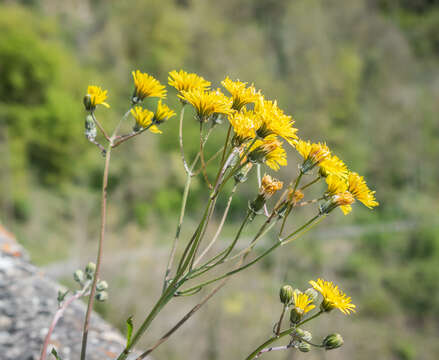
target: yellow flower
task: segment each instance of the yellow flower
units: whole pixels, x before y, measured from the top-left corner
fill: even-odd
[[[133,102],[136,103],[142,100],[147,97],[153,97],[166,98],[167,91],[164,85],[162,85],[158,80],[146,73],[143,73],[138,70],[134,72],[133,70],[132,74],[134,81],[135,89],[133,97]]]
[[[339,178],[347,179],[348,173],[348,169],[344,162],[335,155],[330,155],[319,164],[320,170],[320,174],[325,177],[329,175],[335,175],[341,177]]]
[[[239,81],[233,81],[227,76],[221,83],[226,90],[231,94],[233,101],[232,105],[232,109],[239,111],[247,104],[256,102],[260,99],[260,94],[256,92],[256,89],[252,85],[247,88],[247,84]]]
[[[295,190],[293,193],[293,189],[290,189],[287,196],[288,202],[294,206],[298,203],[304,198],[304,194],[302,191],[298,190]]]
[[[255,105],[255,112],[257,116],[257,121],[256,125],[257,129],[257,134],[264,139],[267,135],[275,134],[283,138],[294,147],[297,139],[297,129],[293,126],[295,122],[291,117],[287,115],[277,106],[277,102],[267,101],[261,96],[259,96],[259,100]]]
[[[230,107],[231,105],[231,99],[228,98],[218,90],[216,91],[205,91],[202,89],[192,89],[188,91],[182,90],[178,97],[183,100],[191,104],[196,110],[199,121],[207,121],[209,117],[215,114],[222,114],[229,115],[232,111]]]
[[[160,124],[172,117],[176,115],[176,113],[172,110],[165,104],[164,103],[163,105],[161,100],[159,100],[156,112],[154,115],[153,122],[156,124]]]
[[[254,118],[254,114],[252,111],[244,110],[241,112],[235,112],[228,117],[230,122],[232,126],[236,137],[236,141],[238,145],[239,145],[247,141],[256,137]]]
[[[157,126],[153,124],[154,113],[150,111],[139,106],[137,106],[130,110],[133,117],[134,117],[138,126],[142,128],[148,128],[151,132],[156,133],[162,133],[158,128]]]
[[[301,167],[302,174],[310,170],[315,166],[321,164],[325,160],[330,157],[330,151],[326,144],[316,143],[311,143],[308,141],[299,140],[296,145],[296,148],[300,155],[303,157],[304,161]]]
[[[339,177],[339,176],[331,174],[326,177],[326,181],[328,186],[327,194],[330,198],[330,202],[336,207],[339,206],[345,216],[350,213],[352,209],[351,205],[355,200],[352,194],[348,192],[348,185],[346,180]]]
[[[348,178],[348,191],[359,201],[363,203],[366,207],[371,208],[375,207],[379,205],[375,198],[375,191],[371,191],[368,187],[363,177],[354,172],[350,172]]]
[[[276,171],[282,166],[287,166],[287,158],[286,153],[282,146],[282,143],[277,139],[276,135],[270,135],[262,140],[259,139],[255,141],[251,148],[249,152],[249,160],[253,162],[260,163],[264,163],[272,169]]]
[[[183,90],[188,91],[194,89],[199,89],[204,90],[208,89],[211,84],[209,81],[207,81],[202,77],[194,73],[188,73],[182,70],[181,69],[178,73],[176,70],[169,72],[168,81],[169,85],[173,87],[180,92]]]
[[[283,186],[283,182],[277,180],[277,179],[273,178],[269,175],[265,174],[261,181],[261,186],[259,190],[259,194],[264,196],[265,200],[271,197],[276,191],[280,190]]]
[[[87,110],[89,110],[93,109],[98,105],[102,105],[108,108],[111,106],[104,101],[107,99],[107,90],[103,90],[101,87],[97,86],[90,85],[87,89],[87,94],[85,99],[84,100]],[[88,102],[88,104],[85,103]]]
[[[322,279],[318,279],[317,281],[311,281],[309,282],[314,289],[321,293],[323,300],[320,308],[324,311],[329,311],[335,308],[339,309],[343,313],[348,315],[351,312],[355,312],[356,306],[351,303],[351,298],[345,294],[335,285],[331,282],[326,281]]]
[[[315,308],[315,305],[312,305],[313,301],[307,294],[303,293],[294,292],[293,294],[295,311],[302,316],[311,310]]]

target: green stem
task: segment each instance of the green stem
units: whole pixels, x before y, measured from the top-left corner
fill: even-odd
[[[301,322],[295,326],[288,329],[269,339],[253,351],[246,359],[247,360],[251,360],[258,356],[261,350],[262,350],[273,343],[284,337],[293,333],[296,329],[309,321],[310,321],[322,314],[322,311],[319,311],[319,312],[307,319]]]
[[[310,182],[306,184],[300,188],[301,191],[305,190],[307,188],[317,182],[321,179],[321,176],[319,176]]]
[[[283,219],[281,227],[279,232],[279,236],[281,236],[283,232],[286,221],[290,213],[293,206],[292,204],[289,204],[285,215]],[[303,175],[303,174],[304,173],[300,172],[296,179],[293,189],[292,193],[293,195],[291,196],[294,196],[294,194],[298,186]]]

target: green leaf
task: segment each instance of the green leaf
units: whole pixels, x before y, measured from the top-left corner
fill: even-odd
[[[132,320],[133,316],[130,316],[126,321],[127,330],[126,339],[126,347],[130,346],[131,342],[131,339],[133,331],[133,324]]]
[[[56,348],[52,348],[51,354],[55,356],[54,357],[57,359],[55,360],[62,360],[61,357],[60,357],[55,349]]]
[[[58,304],[61,304],[64,300],[66,296],[69,292],[69,290],[67,290],[64,292],[63,292],[59,290],[58,293],[58,298],[57,296]]]

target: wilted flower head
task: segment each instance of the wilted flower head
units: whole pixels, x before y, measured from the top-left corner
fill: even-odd
[[[229,115],[232,111],[230,107],[232,101],[228,98],[218,90],[216,91],[206,91],[196,88],[198,89],[192,89],[188,91],[182,90],[180,94],[178,95],[180,99],[190,104],[195,108],[197,115],[199,121],[204,122],[208,120],[211,115],[218,114],[222,114]]]
[[[151,97],[166,98],[167,91],[164,85],[163,85],[156,79],[147,73],[143,73],[138,70],[134,72],[133,70],[132,74],[134,81],[135,88],[133,96],[133,102],[136,103],[142,100],[147,97]]]
[[[94,110],[97,105],[102,105],[108,108],[111,107],[105,101],[107,98],[107,90],[103,90],[102,88],[98,86],[90,85],[87,89],[87,93],[85,97],[84,98],[84,104],[86,108],[86,110]]]
[[[256,89],[252,85],[247,88],[247,83],[241,82],[239,80],[233,81],[227,76],[221,83],[228,91],[231,95],[233,100],[232,109],[239,111],[247,104],[256,102],[260,99],[260,94],[256,92]]]
[[[317,281],[311,281],[309,282],[314,289],[321,293],[323,300],[321,305],[321,309],[325,311],[329,311],[335,308],[339,309],[343,313],[348,315],[351,312],[355,312],[355,305],[351,303],[351,298],[346,296],[338,287],[331,282],[326,281],[322,279],[318,279]]]
[[[287,196],[288,201],[290,204],[295,205],[299,202],[304,198],[304,194],[302,191],[298,190],[295,190],[293,193],[293,189],[290,189]]]
[[[265,197],[265,199],[267,199],[271,197],[276,191],[280,190],[283,186],[283,182],[271,177],[270,175],[266,174],[265,174],[261,182],[261,186],[259,190],[259,193]]]
[[[173,87],[180,92],[184,90],[184,91],[188,91],[194,89],[206,90],[210,87],[211,83],[200,76],[194,73],[188,73],[182,70],[181,69],[178,73],[176,70],[169,72],[168,81],[169,85]]]

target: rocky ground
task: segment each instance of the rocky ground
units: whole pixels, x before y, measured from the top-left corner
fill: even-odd
[[[26,253],[10,233],[0,226],[0,360],[35,360],[39,359],[44,338],[47,333],[49,325],[57,308],[57,293],[62,286],[48,279],[43,272],[31,264]],[[80,351],[80,342],[82,331],[82,325],[85,312],[85,305],[80,301],[75,301],[66,310],[57,325],[52,336],[49,351],[55,347],[63,360],[78,359]],[[88,360],[114,359],[123,348],[124,340],[120,334],[97,315],[93,313],[89,335]],[[50,354],[47,359],[54,359]],[[134,354],[129,359],[135,359]]]

